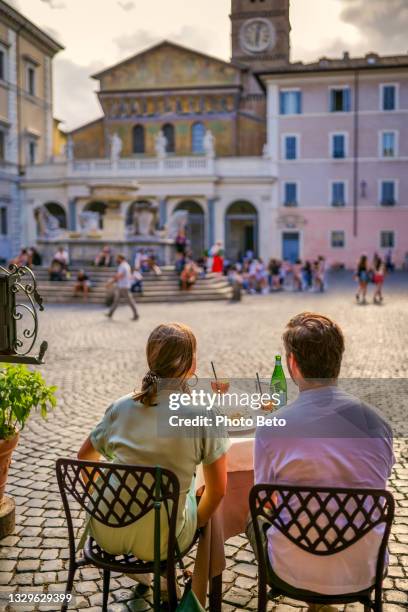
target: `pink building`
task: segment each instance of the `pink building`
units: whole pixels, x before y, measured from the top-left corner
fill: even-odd
[[[340,263],[352,268],[362,251],[372,257],[375,251],[384,256],[391,248],[393,258],[399,267],[407,261],[408,253],[408,56],[381,57],[373,53],[358,59],[351,58],[345,53],[343,59],[331,60],[324,58],[313,64],[296,63],[278,66],[273,71],[259,75],[268,92],[268,137],[267,152],[275,166],[277,179],[275,197],[278,203],[274,243],[276,256],[291,259],[312,259],[323,253],[331,264]]]

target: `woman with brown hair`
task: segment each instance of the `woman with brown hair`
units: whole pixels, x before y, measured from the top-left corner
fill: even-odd
[[[366,304],[367,302],[366,298],[367,294],[367,290],[369,279],[369,273],[368,258],[364,253],[360,258],[354,278],[358,282],[359,286],[356,295],[356,299],[357,303]]]
[[[118,463],[151,466],[159,465],[175,473],[180,483],[180,494],[176,533],[180,550],[186,549],[192,541],[197,528],[205,525],[216,509],[225,494],[227,478],[226,465],[226,453],[230,444],[228,439],[211,435],[205,436],[203,430],[184,432],[167,437],[158,435],[159,424],[165,425],[169,417],[170,396],[175,393],[185,393],[188,389],[187,380],[196,373],[196,338],[188,326],[176,323],[160,325],[154,329],[148,340],[146,352],[149,369],[143,379],[141,390],[122,397],[109,407],[103,418],[83,444],[78,454],[78,459],[99,461],[101,456]],[[102,525],[95,519],[90,519],[90,529],[95,540],[108,552],[115,555],[131,553],[141,560],[149,561],[154,559],[153,546],[154,522],[153,511],[134,524],[119,529]],[[205,482],[205,489],[197,508],[195,492],[195,468],[202,463]],[[167,548],[167,524],[162,530],[161,546],[164,559]],[[195,415],[209,415],[204,406],[193,408]]]

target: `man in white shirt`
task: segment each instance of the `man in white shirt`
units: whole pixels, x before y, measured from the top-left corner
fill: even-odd
[[[117,261],[118,267],[115,275],[108,285],[112,285],[115,284],[114,299],[110,309],[106,316],[111,319],[118,306],[121,298],[125,298],[132,310],[133,314],[133,320],[138,320],[139,316],[137,310],[133,297],[130,291],[132,283],[132,273],[131,268],[124,255],[117,255]]]
[[[54,261],[58,261],[60,263],[66,268],[68,268],[69,262],[69,256],[68,251],[61,246],[54,255],[53,258]]]
[[[287,421],[283,432],[264,427],[257,430],[255,444],[255,482],[262,483],[323,487],[385,489],[394,463],[392,432],[388,424],[377,411],[340,389],[337,385],[344,349],[344,337],[338,325],[327,317],[312,313],[302,313],[289,321],[283,337],[287,359],[287,365],[292,379],[299,388],[299,396],[294,402],[278,410],[276,416]],[[266,541],[271,568],[276,579],[298,590],[331,595],[361,591],[374,585],[378,551],[383,532],[383,525],[379,525],[351,547],[332,556],[321,557],[301,550],[274,527],[268,529]],[[252,529],[250,525],[248,535],[252,540]]]

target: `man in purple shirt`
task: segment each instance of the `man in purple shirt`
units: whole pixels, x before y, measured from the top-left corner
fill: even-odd
[[[344,349],[344,336],[338,325],[325,316],[311,313],[302,313],[289,321],[283,336],[288,369],[292,379],[299,389],[299,396],[293,403],[280,409],[275,415],[286,420],[285,430],[264,427],[257,430],[255,445],[255,480],[257,484],[264,483],[329,487],[385,489],[394,461],[391,429],[376,411],[342,390],[337,385]],[[298,589],[331,595],[361,591],[374,584],[378,549],[383,530],[382,524],[346,550],[332,556],[320,557],[300,549],[272,526],[267,533],[267,547],[272,570],[281,581]],[[250,526],[248,532],[250,540],[252,531]]]

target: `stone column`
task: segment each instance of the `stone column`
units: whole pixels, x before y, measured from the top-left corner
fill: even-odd
[[[68,224],[69,230],[74,232],[77,231],[77,220],[76,216],[77,212],[76,200],[75,198],[71,198],[68,203]]]
[[[214,245],[215,241],[215,206],[216,198],[209,198],[208,201],[208,222],[207,241],[207,245],[209,249]]]
[[[275,84],[268,84],[267,109],[267,141],[265,149],[265,152],[272,161],[276,163],[279,159],[279,87]]]
[[[45,107],[45,145],[44,160],[48,161],[52,158],[53,152],[53,128],[52,105],[52,76],[51,59],[46,55],[44,65],[44,71]]]
[[[12,255],[16,255],[21,249],[27,237],[26,234],[26,228],[27,224],[23,222],[23,215],[25,216],[28,211],[27,203],[21,201],[24,196],[20,190],[19,185],[16,178],[13,177],[9,184],[10,194],[10,202],[8,207],[9,215],[9,234],[10,238]]]
[[[159,220],[160,228],[162,229],[167,223],[167,200],[164,198],[160,200],[159,205]]]

